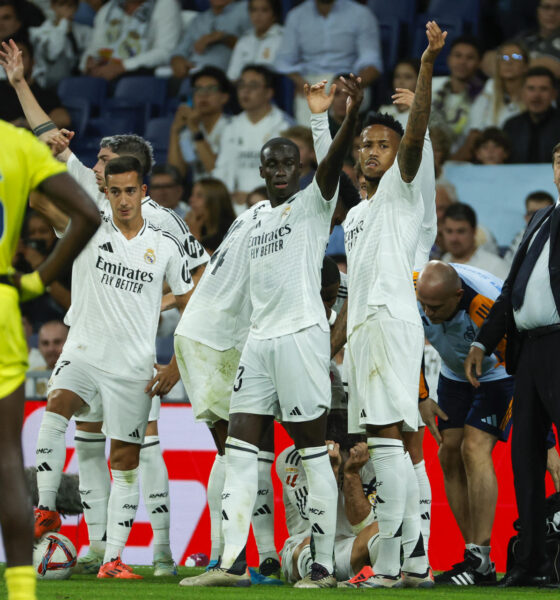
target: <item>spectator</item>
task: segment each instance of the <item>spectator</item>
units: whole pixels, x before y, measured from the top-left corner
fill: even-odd
[[[451,139],[447,129],[436,126],[430,126],[429,133],[434,154],[434,161],[436,180],[438,180],[443,177],[443,169],[445,162],[449,159],[451,147]]]
[[[5,41],[15,36],[23,26],[23,22],[15,0],[0,0],[0,40]]]
[[[46,90],[33,79],[33,48],[28,37],[17,37],[15,42],[21,54],[22,60],[22,66],[14,75],[18,80],[25,79],[38,102],[58,128],[70,128],[71,121],[69,113],[63,106],[57,94]],[[0,80],[0,118],[20,127],[28,127],[18,96],[7,80]]]
[[[92,31],[91,27],[73,22],[73,18],[77,10],[79,2],[78,0],[51,0],[53,16],[43,22],[40,27],[30,29],[30,37],[34,48],[36,59],[36,68],[35,77],[40,84],[47,88],[55,88],[59,81],[66,77],[79,74],[79,65],[82,54],[89,44]]]
[[[243,69],[241,77],[237,85],[239,104],[244,111],[233,118],[224,130],[221,148],[217,158],[213,176],[223,181],[232,194],[236,215],[245,210],[248,192],[263,183],[259,173],[260,159],[260,151],[265,142],[276,136],[292,124],[290,117],[271,103],[274,94],[273,75],[271,71],[262,65],[248,65]]]
[[[208,66],[195,73],[191,78],[193,101],[193,107],[183,104],[178,107],[171,129],[168,153],[168,163],[176,167],[184,178],[190,170],[195,180],[200,177],[209,175],[215,167],[216,158],[220,151],[223,133],[231,118],[224,114],[224,108],[229,99],[230,86],[224,72],[214,67]]]
[[[382,70],[379,26],[376,18],[368,8],[350,0],[306,0],[302,4],[290,10],[287,16],[282,43],[275,63],[278,71],[289,76],[294,81],[296,88],[294,110],[297,121],[302,124],[308,124],[309,113],[303,90],[305,81],[314,83],[320,80],[331,80],[336,73],[353,73],[362,77],[362,86],[365,90],[378,77]]]
[[[188,205],[183,200],[184,190],[180,173],[174,166],[167,164],[154,166],[151,173],[149,189],[150,197],[156,202],[162,206],[176,212],[180,217],[184,219],[189,209]]]
[[[251,27],[246,1],[220,0],[209,0],[210,8],[198,14],[191,22],[171,54],[171,64],[173,75],[176,79],[182,79],[188,76],[190,71],[195,67],[214,66],[226,72],[233,48],[241,35]]]
[[[473,152],[473,162],[484,165],[495,165],[507,163],[511,153],[511,145],[509,137],[500,129],[496,127],[490,127],[485,129],[474,143]]]
[[[79,7],[74,19],[75,22],[78,23],[93,27],[96,14],[99,10],[108,0],[80,0]]]
[[[443,242],[446,252],[441,258],[442,262],[467,264],[487,271],[503,280],[507,277],[510,265],[498,256],[486,250],[481,246],[477,247],[476,242],[477,219],[475,211],[468,204],[456,203],[449,206],[444,215],[442,228]]]
[[[260,187],[256,188],[248,194],[247,199],[247,204],[248,208],[249,208],[262,201],[268,199],[268,193],[265,185]]]
[[[167,64],[171,53],[178,41],[181,33],[182,23],[180,7],[177,0],[110,0],[107,4],[100,8],[95,18],[91,41],[82,58],[81,68],[88,75],[102,78],[111,81],[125,74],[136,73],[151,73],[156,67]]]
[[[523,86],[522,99],[526,109],[523,113],[507,120],[503,128],[508,137],[515,142],[511,148],[510,162],[515,163],[545,163],[549,162],[552,149],[560,138],[560,111],[553,104],[557,96],[556,83],[553,73],[547,67],[533,67],[527,72]]]
[[[526,211],[525,212],[524,219],[527,226],[536,211],[556,203],[554,199],[547,191],[536,191],[531,193],[526,197],[525,202]],[[515,237],[504,255],[504,260],[511,265],[514,256],[520,244],[526,229],[524,227]]]
[[[345,118],[346,112],[346,101],[348,96],[346,92],[342,90],[340,85],[337,85],[334,95],[333,101],[328,111],[328,117],[330,133],[333,139]],[[339,81],[339,77],[347,77],[348,73],[342,73],[334,76],[330,84],[335,84]],[[306,123],[309,123],[309,115],[307,115]],[[312,81],[311,83],[316,83]]]
[[[434,79],[434,86],[430,124],[447,128],[454,148],[459,147],[464,140],[463,138],[473,103],[485,84],[478,74],[481,56],[477,40],[471,36],[461,36],[452,41],[447,59],[447,64],[450,71],[449,77],[439,77]]]
[[[408,58],[399,61],[394,70],[392,82],[393,91],[397,88],[407,89],[414,92],[416,88],[416,84],[420,67],[420,60],[413,58]],[[394,118],[406,129],[410,107],[405,104],[397,104],[391,103],[379,107],[378,112],[390,114]]]
[[[263,64],[273,66],[283,33],[283,27],[279,24],[281,20],[281,5],[280,0],[249,0],[249,14],[253,28],[242,36],[234,47],[227,72],[228,78],[234,82],[238,79],[244,66],[248,64]]]
[[[38,335],[38,348],[49,371],[53,369],[61,353],[68,334],[68,327],[62,321],[54,320],[43,324],[39,330]]]
[[[295,125],[280,133],[281,137],[286,137],[292,141],[298,146],[300,154],[300,161],[302,166],[300,180],[300,189],[303,189],[310,184],[315,174],[316,168],[316,159],[313,141],[313,136],[310,128],[299,125]]]
[[[474,143],[482,130],[491,126],[502,127],[507,119],[520,113],[524,108],[522,102],[522,89],[525,74],[528,68],[528,52],[519,42],[510,41],[503,44],[497,50],[497,60],[494,77],[487,81],[483,90],[476,99],[472,106],[468,123],[466,129],[468,135],[464,144],[454,155],[455,160],[469,160],[472,155],[472,150]]]
[[[187,216],[186,221],[193,235],[197,238],[207,251],[211,254],[217,249],[235,218],[230,196],[228,190],[221,181],[211,178],[204,178],[197,181],[194,185],[189,203],[191,209]]]

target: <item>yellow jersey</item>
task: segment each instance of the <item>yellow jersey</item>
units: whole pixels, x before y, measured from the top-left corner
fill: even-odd
[[[32,135],[29,131],[15,127],[4,121],[0,120],[0,275],[13,273],[12,260],[19,237],[30,191],[36,188],[47,178],[66,171],[66,166],[53,158],[48,147]]]

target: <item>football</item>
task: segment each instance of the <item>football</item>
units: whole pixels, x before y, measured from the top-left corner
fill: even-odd
[[[65,536],[59,533],[49,533],[35,543],[33,553],[33,565],[36,571],[37,578],[43,580],[59,580],[69,578],[77,560],[77,552],[72,542]]]

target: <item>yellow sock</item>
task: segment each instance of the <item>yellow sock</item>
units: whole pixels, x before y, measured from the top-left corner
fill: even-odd
[[[36,600],[36,575],[33,566],[18,566],[14,567],[6,568],[5,573],[5,578],[8,591],[8,600]]]

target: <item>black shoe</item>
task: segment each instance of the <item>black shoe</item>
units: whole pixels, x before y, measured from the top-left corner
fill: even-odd
[[[481,564],[481,559],[469,550],[465,550],[464,559],[461,563],[454,564],[451,569],[434,577],[435,582],[439,584],[443,584],[463,586],[468,585],[494,585],[496,582],[496,576],[494,563],[491,563],[485,574],[477,570]]]
[[[522,567],[515,566],[508,572],[505,575],[497,586],[503,588],[508,587],[538,587],[550,584],[552,578],[548,575],[531,575]]]
[[[465,550],[464,555],[464,560],[460,562],[453,565],[451,569],[434,576],[435,583],[442,584],[448,584],[451,582],[451,578],[457,574],[465,570],[466,567],[472,563],[469,556],[469,550]]]
[[[266,577],[271,577],[280,578],[280,570],[281,566],[278,560],[271,558],[267,558],[260,564],[259,569],[260,574]]]

